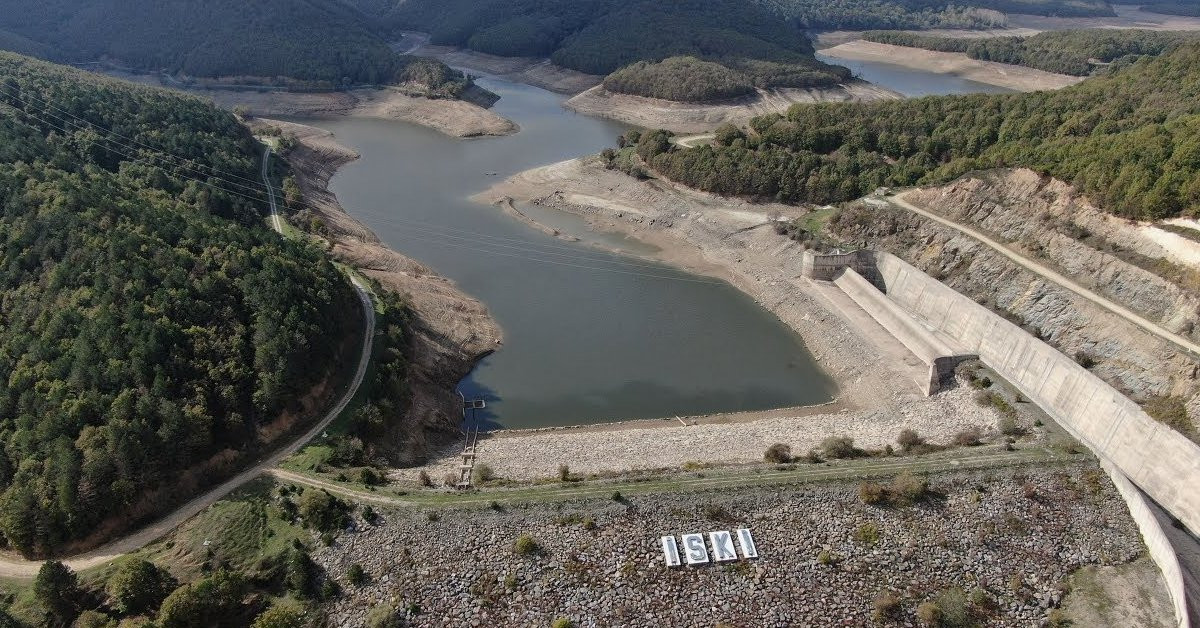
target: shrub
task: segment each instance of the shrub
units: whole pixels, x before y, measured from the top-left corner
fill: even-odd
[[[865,504],[871,505],[878,504],[884,501],[887,496],[884,487],[877,483],[871,482],[862,482],[859,487],[859,496],[861,501]]]
[[[902,430],[897,438],[897,442],[903,450],[907,452],[925,443],[925,439],[918,434],[915,430],[909,429]]]
[[[443,486],[452,488],[457,486],[459,479],[459,475],[455,473],[446,473],[443,478]]]
[[[472,481],[476,484],[482,484],[495,479],[496,477],[494,470],[487,463],[477,463],[472,472]]]
[[[425,487],[433,487],[433,482],[430,476],[427,471],[421,470],[418,475],[418,479],[420,484]]]
[[[823,440],[820,445],[820,452],[827,458],[841,459],[854,457],[862,452],[854,447],[853,439],[847,436],[832,436]]]
[[[967,594],[960,588],[954,587],[943,591],[936,597],[935,602],[941,613],[940,625],[947,627],[965,627],[973,625],[970,606]]]
[[[941,623],[943,614],[941,609],[936,603],[930,602],[924,602],[917,607],[916,614],[919,621],[926,626],[937,626]]]
[[[573,621],[567,618],[563,617],[559,617],[554,620],[551,625],[551,628],[574,628],[575,625]]]
[[[349,504],[335,497],[327,491],[306,488],[299,498],[298,511],[305,524],[322,532],[332,532],[344,528],[348,522]]]
[[[559,480],[565,482],[569,481],[571,477],[569,467],[567,464],[560,464],[558,467],[558,474]]]
[[[402,628],[405,622],[396,610],[386,603],[373,607],[368,613],[365,622],[366,628]]]
[[[377,471],[370,467],[365,467],[358,472],[358,482],[367,486],[376,486],[384,483],[384,477]]]
[[[832,565],[839,562],[840,558],[837,554],[830,550],[826,549],[823,549],[818,552],[817,559],[818,563],[822,565]]]
[[[611,496],[612,501],[619,502],[623,502],[624,499],[620,491],[614,491]]]
[[[1096,362],[1095,358],[1084,350],[1075,351],[1074,359],[1082,368],[1091,370],[1095,366]]]
[[[925,498],[928,492],[928,484],[925,479],[909,471],[904,471],[894,478],[887,489],[887,493],[890,500],[894,505],[905,506],[913,504]]]
[[[194,583],[183,585],[168,595],[160,607],[157,615],[158,625],[164,628],[189,628],[197,626],[213,626],[222,625],[222,620],[236,616],[241,609],[247,583],[240,574],[224,571],[219,571]]]
[[[426,511],[426,517],[427,521],[431,522],[435,522],[440,519],[440,515],[435,511]]]
[[[81,595],[77,576],[72,570],[61,562],[56,560],[44,562],[37,573],[33,587],[35,598],[50,614],[65,624],[69,624],[76,614],[77,601]]]
[[[358,587],[366,583],[368,579],[366,573],[361,565],[357,563],[352,563],[347,570],[347,581],[352,585]]]
[[[1003,434],[1007,436],[1019,436],[1024,434],[1025,430],[1018,422],[1014,416],[1005,415],[1000,418],[997,424],[998,430]]]
[[[514,550],[516,554],[523,556],[533,555],[539,552],[540,548],[538,544],[532,536],[527,534],[524,534],[518,537],[514,545]]]
[[[856,541],[865,545],[873,545],[877,543],[879,539],[879,528],[877,524],[873,522],[869,522],[859,526],[855,531],[854,538]]]
[[[891,591],[884,591],[875,597],[873,605],[873,618],[877,621],[884,621],[898,617],[900,606],[900,599]]]
[[[963,446],[979,446],[982,442],[982,431],[977,427],[969,427],[957,433],[954,437],[953,441],[956,445]]]
[[[789,445],[782,443],[776,443],[768,447],[764,455],[764,460],[769,463],[784,464],[792,462],[791,449]]]
[[[305,625],[304,620],[304,613],[302,609],[296,606],[286,606],[277,604],[272,606],[258,616],[254,621],[250,628],[300,628]]]
[[[372,524],[376,522],[378,518],[378,514],[371,505],[365,505],[362,511],[363,520],[367,522]]]

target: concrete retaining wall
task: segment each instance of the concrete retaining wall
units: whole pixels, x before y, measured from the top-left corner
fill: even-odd
[[[872,251],[860,250],[842,254],[817,254],[809,250],[803,253],[801,271],[802,275],[808,278],[823,281],[834,281],[841,273],[843,269],[850,268],[874,284],[878,286],[874,257]]]

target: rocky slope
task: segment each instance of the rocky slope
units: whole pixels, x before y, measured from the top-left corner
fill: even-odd
[[[1071,292],[1031,274],[971,238],[903,210],[859,205],[845,209],[830,226],[841,238],[889,250],[961,292],[1015,320],[1067,354],[1095,362],[1093,372],[1139,401],[1160,394],[1186,397],[1194,415],[1200,403],[1197,375],[1200,361]],[[910,192],[908,200],[953,220],[982,229],[1049,264],[1100,293],[1157,321],[1181,335],[1194,338],[1196,321],[1200,316],[1200,296],[1186,284],[1191,270],[1166,262],[1170,255],[1135,224],[1107,215],[1090,205],[1063,182],[1045,179],[1028,170],[998,170],[970,175],[945,186]]]
[[[875,597],[889,590],[896,596],[895,625],[916,625],[915,607],[954,586],[974,594],[986,625],[1040,625],[1064,597],[1060,586],[1068,574],[1083,566],[1124,564],[1144,552],[1137,531],[1120,497],[1093,463],[1078,463],[1055,469],[997,471],[991,474],[949,474],[930,478],[937,496],[913,508],[882,508],[861,503],[856,482],[739,490],[736,494],[717,492],[523,506],[493,510],[443,511],[439,518],[408,510],[385,513],[376,525],[363,524],[312,556],[328,575],[341,579],[351,564],[360,564],[370,578],[363,587],[348,587],[328,611],[329,626],[359,626],[390,611],[415,626],[547,625],[562,616],[580,626],[626,626],[663,624],[707,626],[874,625]],[[751,528],[761,558],[719,566],[667,568],[658,545],[660,535]],[[1123,583],[1149,592],[1142,602],[1162,618],[1171,614],[1152,572],[1145,583]],[[522,556],[513,550],[520,535],[530,535],[541,549]]]

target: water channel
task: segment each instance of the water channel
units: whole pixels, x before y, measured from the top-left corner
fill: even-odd
[[[494,111],[518,123],[522,131],[509,137],[458,140],[420,126],[390,121],[347,118],[297,120],[327,129],[362,156],[342,169],[330,184],[344,207],[390,246],[430,266],[485,303],[504,330],[505,344],[459,385],[465,395],[486,398],[488,427],[529,428],[815,404],[830,400],[834,387],[794,332],[731,285],[637,258],[607,252],[589,243],[636,254],[649,252],[644,245],[616,236],[589,233],[582,221],[570,216],[539,213],[536,218],[586,240],[578,245],[545,235],[469,198],[502,178],[533,167],[596,152],[613,144],[623,125],[570,112],[561,107],[564,97],[533,87],[485,77],[479,83],[502,97]],[[960,79],[943,81],[924,72],[926,89],[941,93],[977,90]],[[913,82],[903,72],[880,81],[889,88]]]

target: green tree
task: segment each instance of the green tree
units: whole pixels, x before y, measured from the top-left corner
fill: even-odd
[[[33,589],[35,597],[56,624],[63,625],[69,624],[78,613],[78,603],[81,593],[76,574],[61,561],[45,561],[40,568],[34,580]]]
[[[300,628],[305,625],[303,609],[297,607],[275,604],[259,615],[252,624],[252,628]]]
[[[241,617],[242,603],[246,588],[246,584],[242,576],[233,572],[219,571],[194,583],[182,585],[165,598],[158,612],[158,623],[164,628],[188,628],[231,627],[245,624]]]
[[[105,588],[112,601],[113,608],[122,614],[133,615],[141,614],[157,609],[167,595],[177,587],[177,582],[169,573],[146,560],[136,559],[122,564],[107,581]]]

